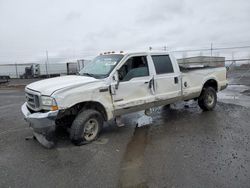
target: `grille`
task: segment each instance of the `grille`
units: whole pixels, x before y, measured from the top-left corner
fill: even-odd
[[[32,109],[33,110],[38,110],[40,106],[39,103],[39,96],[35,94],[30,93],[26,91],[26,100],[28,107]]]

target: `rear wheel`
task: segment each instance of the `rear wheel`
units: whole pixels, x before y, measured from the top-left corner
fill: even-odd
[[[103,124],[103,118],[101,114],[97,111],[96,110],[88,109],[89,110],[85,110],[79,113],[73,122],[73,123],[70,130],[70,137],[72,142],[76,145],[80,145],[88,143],[97,139],[102,128]]]
[[[211,87],[208,87],[203,89],[201,94],[199,98],[198,99],[198,103],[201,109],[205,110],[203,111],[208,111],[213,110],[216,105],[217,101],[217,95],[215,89]]]

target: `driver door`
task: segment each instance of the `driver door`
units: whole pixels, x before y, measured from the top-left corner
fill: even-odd
[[[133,56],[128,58],[124,64],[120,67],[118,71],[119,79],[119,84],[113,97],[113,103],[116,115],[119,115],[123,113],[135,111],[142,109],[147,105],[153,103],[154,99],[154,93],[152,92],[152,88],[150,88],[150,80],[152,80],[152,75],[149,68],[148,62],[148,58],[145,54],[145,56]]]

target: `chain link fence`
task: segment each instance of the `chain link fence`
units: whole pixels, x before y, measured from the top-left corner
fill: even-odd
[[[86,61],[80,60],[76,62],[61,63],[41,64],[34,63],[22,64],[0,64],[0,76],[8,76],[11,78],[25,78],[44,77],[48,77],[52,75],[62,75],[75,74],[81,70],[84,66],[84,64],[88,63],[90,61]]]

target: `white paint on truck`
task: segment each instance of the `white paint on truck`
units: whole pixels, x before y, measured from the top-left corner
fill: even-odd
[[[64,119],[62,117],[70,114],[77,117],[78,113],[90,108],[100,112],[105,120],[109,120],[118,116],[135,111],[144,110],[149,108],[173,103],[182,100],[199,99],[205,86],[211,86],[217,92],[227,87],[226,72],[226,67],[214,68],[206,68],[181,71],[176,60],[171,54],[164,52],[141,52],[137,53],[128,53],[100,55],[80,72],[81,75],[57,77],[36,82],[25,87],[27,101],[22,107],[28,109],[29,115],[24,113],[26,119],[30,122],[34,129],[36,123],[40,119],[34,119],[35,114],[48,113],[58,111],[56,117],[51,118],[48,114],[48,118],[53,120],[55,125],[58,119]],[[28,118],[31,113],[33,119]],[[209,100],[212,100],[210,96]]]

